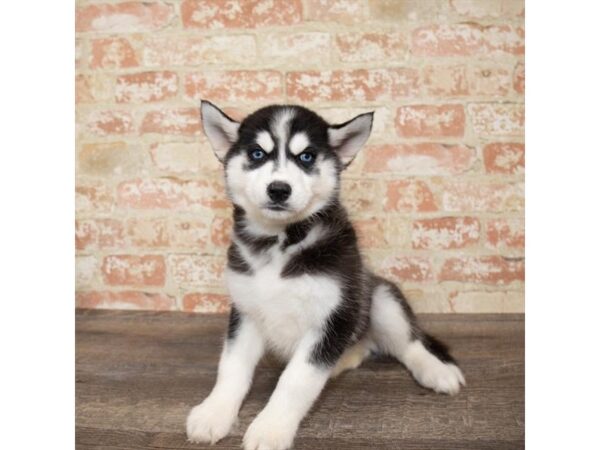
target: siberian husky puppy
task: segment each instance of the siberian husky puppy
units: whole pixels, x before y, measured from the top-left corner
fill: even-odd
[[[224,166],[227,193],[233,204],[233,237],[228,252],[226,279],[232,303],[228,329],[219,364],[216,383],[208,398],[191,410],[187,419],[187,435],[190,441],[214,443],[228,435],[251,384],[255,367],[266,350],[288,361],[271,398],[246,431],[243,441],[245,450],[290,449],[299,425],[328,380],[346,369],[356,368],[372,351],[392,355],[404,364],[418,383],[439,393],[456,394],[465,382],[461,371],[445,345],[423,331],[401,291],[392,283],[371,273],[365,266],[358,248],[356,234],[339,199],[340,175],[369,138],[374,113],[362,114],[345,123],[331,125],[314,112],[300,106],[276,105],[262,108],[237,123],[211,103],[203,100],[201,107],[203,127],[217,157]]]

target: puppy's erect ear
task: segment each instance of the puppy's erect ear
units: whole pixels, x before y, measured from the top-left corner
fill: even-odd
[[[362,114],[347,122],[337,125],[330,126],[328,131],[329,141],[330,145],[338,155],[345,168],[351,163],[360,149],[366,142],[370,134],[373,120],[374,112],[370,112]]]
[[[240,124],[232,119],[214,105],[206,100],[201,100],[201,114],[203,129],[213,149],[215,154],[220,161],[223,161],[231,145],[237,141],[238,137],[238,129]]]

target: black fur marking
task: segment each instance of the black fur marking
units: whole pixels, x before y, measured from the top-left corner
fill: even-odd
[[[299,155],[295,155],[291,152],[287,152],[287,158],[299,167],[303,171],[308,174],[312,174],[319,175],[320,171],[316,163],[308,165],[299,160]],[[319,153],[316,149],[311,151],[315,156],[315,161],[319,158]]]
[[[244,165],[244,170],[251,170],[256,169],[260,167],[270,160],[274,160],[277,165],[277,152],[274,150],[270,153],[263,150],[258,144],[254,143],[255,144],[250,144],[246,150],[247,161]],[[254,160],[250,157],[250,153],[257,149],[264,151],[265,155],[264,159],[258,160]]]
[[[313,226],[319,224],[326,230],[327,236],[316,244],[303,250],[291,258],[284,267],[281,274],[282,277],[293,277],[308,273],[323,273],[338,276],[345,283],[349,282],[362,272],[362,260],[358,248],[357,237],[344,209],[339,203],[335,202],[321,212],[306,221],[297,224],[297,229],[293,226],[287,227],[292,233],[288,235],[286,242],[295,243],[300,242]]]
[[[451,363],[456,365],[455,359],[450,355],[448,346],[434,337],[426,333],[422,332],[420,339],[426,349],[440,360],[445,363]]]
[[[245,211],[240,207],[234,204],[234,210],[233,214],[234,222],[233,229],[235,234],[243,244],[247,246],[251,251],[256,253],[264,251],[276,244],[278,240],[278,236],[255,236],[248,233],[245,228]]]
[[[327,328],[325,335],[312,351],[311,358],[312,363],[318,365],[323,365],[329,367],[334,366],[343,353],[352,343],[352,337],[356,324],[356,312],[345,313],[340,310],[335,312],[328,318],[326,326]]]
[[[329,125],[325,120],[315,113],[303,107],[298,106],[294,106],[295,115],[291,122],[289,135],[291,137],[300,132],[306,133],[312,147],[319,149],[329,149],[328,131]]]
[[[331,313],[327,321],[324,334],[311,353],[311,363],[328,367],[334,366],[337,361],[346,349],[355,343],[363,336],[367,329],[368,325],[368,312],[370,308],[370,296],[363,296],[361,291],[356,292],[352,292],[350,287],[342,289],[342,300],[339,307]]]
[[[239,250],[238,246],[233,242],[228,249],[228,267],[232,270],[236,272],[245,274],[249,274],[249,275],[253,273],[252,269],[243,257]]]
[[[342,165],[336,152],[329,146],[328,134],[329,124],[321,117],[313,111],[298,105],[272,105],[260,109],[246,117],[240,124],[238,131],[238,140],[231,148],[225,157],[225,165],[233,157],[243,152],[247,153],[249,149],[256,147],[256,135],[263,130],[269,132],[274,142],[279,144],[272,128],[272,118],[285,109],[293,110],[294,116],[290,121],[288,139],[298,132],[305,132],[316,156],[322,155],[322,159],[335,159],[337,171],[341,171]],[[266,158],[257,164],[253,162],[247,156],[246,168],[251,170],[269,160],[273,160],[277,166],[279,157],[276,145]],[[297,161],[296,156],[290,153],[288,148],[286,152],[288,159],[292,159],[301,169],[309,173],[313,173],[319,169],[316,164],[308,167]]]
[[[310,219],[308,219],[303,221],[292,224],[287,227],[285,231],[286,235],[286,239],[281,246],[281,250],[285,250],[289,246],[296,244],[302,241],[306,236],[310,230],[312,225]]]
[[[232,303],[229,318],[229,322],[227,334],[227,338],[230,340],[234,339],[241,324],[241,316],[239,312]]]

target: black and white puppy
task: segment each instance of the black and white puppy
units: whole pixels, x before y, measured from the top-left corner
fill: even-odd
[[[203,101],[201,107],[203,127],[218,159],[224,164],[227,193],[234,206],[234,226],[232,243],[229,249],[226,278],[232,304],[228,330],[220,360],[216,384],[208,397],[191,411],[187,419],[187,437],[194,442],[216,442],[228,434],[237,417],[239,409],[251,385],[254,369],[265,351],[271,351],[288,362],[268,403],[247,429],[243,442],[245,450],[272,450],[291,448],[297,428],[328,380],[346,369],[355,368],[372,352],[389,354],[401,361],[421,385],[441,393],[456,394],[464,382],[462,373],[444,345],[420,329],[404,296],[394,284],[371,273],[363,264],[355,232],[339,199],[340,175],[368,139],[373,121],[373,113],[362,114],[343,124],[331,125],[314,112],[299,106],[269,106],[252,113],[239,124],[211,103]]]

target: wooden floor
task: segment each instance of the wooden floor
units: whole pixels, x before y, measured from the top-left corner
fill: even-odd
[[[516,449],[524,447],[524,321],[521,315],[432,315],[419,317],[426,329],[449,343],[466,376],[468,386],[456,397],[439,395],[418,386],[401,365],[389,359],[373,360],[329,383],[311,412],[301,425],[295,443],[295,449]],[[204,448],[186,441],[184,423],[188,410],[208,394],[214,382],[222,338],[226,325],[226,317],[173,313],[127,312],[82,310],[77,312],[76,377],[76,440],[78,449],[163,449]],[[253,418],[265,404],[276,383],[281,368],[274,361],[266,360],[258,367],[253,387],[241,410],[238,425],[230,435],[211,449],[239,449],[243,433]]]

